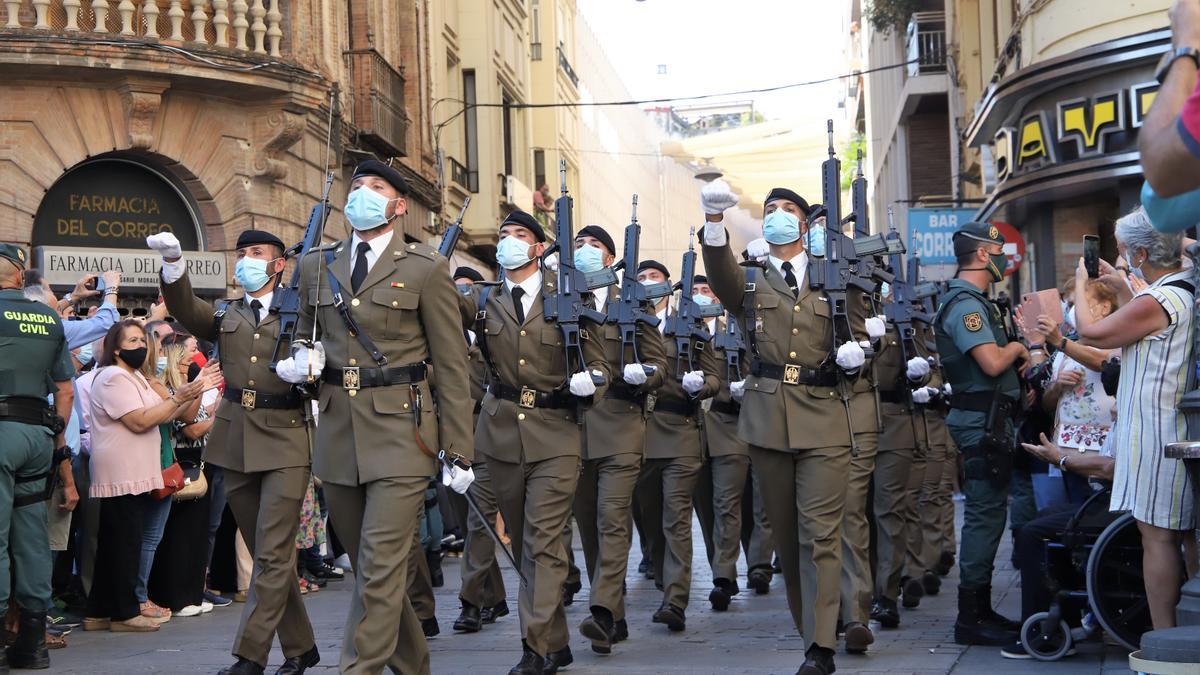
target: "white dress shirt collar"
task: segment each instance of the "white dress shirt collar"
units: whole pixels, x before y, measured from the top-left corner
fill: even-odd
[[[261,304],[261,307],[258,311],[258,319],[260,322],[267,316],[273,297],[273,289],[272,292],[266,294],[260,297],[256,298],[247,293],[244,297],[245,306],[250,310],[252,301],[258,300]]]
[[[370,248],[367,254],[368,270],[372,267],[377,260],[385,253],[395,234],[394,230],[367,241]],[[357,252],[359,243],[363,241],[356,231],[352,236],[350,250],[352,268],[357,259]]]
[[[542,272],[539,270],[520,283],[516,283],[506,276],[505,281],[506,286],[510,295],[515,287],[519,286],[526,292],[521,299],[523,311],[527,318],[532,307],[534,300],[541,289],[542,283]]]
[[[807,253],[803,251],[789,260],[791,264],[795,275],[798,288],[803,288],[805,281],[806,271],[808,263]],[[780,274],[783,274],[782,266],[785,261],[772,255],[767,257],[770,263]]]

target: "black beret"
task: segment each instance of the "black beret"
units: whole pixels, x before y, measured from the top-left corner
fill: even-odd
[[[245,230],[239,236],[235,248],[239,249],[255,245],[265,244],[277,246],[281,249],[286,249],[283,243],[278,237],[271,233],[263,230]]]
[[[409,185],[400,172],[385,163],[378,160],[371,159],[360,163],[356,168],[352,177],[351,181],[363,176],[378,176],[390,184],[402,195],[407,195],[409,191]]]
[[[595,238],[607,248],[610,255],[616,256],[615,244],[611,236],[601,227],[597,225],[588,225],[580,230],[575,236],[577,239],[583,236],[590,236]]]
[[[546,242],[546,236],[543,228],[539,222],[530,214],[518,209],[508,214],[502,222],[501,227],[507,224],[516,225],[528,229],[535,237],[540,242]]]
[[[451,279],[468,278],[475,282],[483,282],[484,280],[483,276],[475,269],[465,266],[459,266],[454,272]]]
[[[961,255],[975,250],[980,243],[988,244],[992,243],[1005,244],[1005,239],[996,226],[985,222],[968,222],[960,227],[954,234],[952,239],[954,244],[955,255]]]
[[[637,270],[639,272],[650,269],[659,270],[666,278],[670,279],[670,273],[666,266],[657,261],[648,259],[639,263]]]
[[[763,204],[764,208],[772,201],[783,199],[795,203],[807,216],[810,212],[810,208],[808,202],[797,193],[789,189],[781,187],[776,187],[771,190],[765,199]]]
[[[28,261],[26,253],[24,249],[14,244],[0,243],[0,256],[13,262],[21,267],[25,267]]]
[[[709,283],[706,275],[700,274],[695,274],[692,281],[693,285],[698,284],[707,284]]]

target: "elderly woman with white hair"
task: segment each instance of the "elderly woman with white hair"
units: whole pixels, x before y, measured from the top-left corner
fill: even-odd
[[[1182,462],[1164,457],[1164,446],[1185,437],[1185,420],[1176,409],[1186,389],[1192,358],[1191,342],[1195,294],[1191,270],[1182,269],[1181,235],[1156,232],[1144,210],[1140,207],[1116,222],[1115,232],[1119,253],[1127,260],[1130,272],[1144,280],[1136,294],[1117,270],[1102,262],[1102,281],[1118,293],[1119,309],[1098,321],[1089,310],[1075,312],[1080,343],[1103,349],[1122,349],[1122,367],[1117,396],[1117,419],[1112,430],[1116,461],[1110,510],[1131,512],[1138,524],[1143,546],[1143,575],[1154,629],[1173,627],[1182,580],[1181,547],[1184,532],[1194,528],[1194,494]],[[1086,272],[1081,258],[1076,273],[1076,299],[1088,302]]]

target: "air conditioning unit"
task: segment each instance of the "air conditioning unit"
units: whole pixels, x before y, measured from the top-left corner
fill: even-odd
[[[533,190],[516,177],[508,174],[505,178],[505,201],[508,205],[528,212],[533,210]]]

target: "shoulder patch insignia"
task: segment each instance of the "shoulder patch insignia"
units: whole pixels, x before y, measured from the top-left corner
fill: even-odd
[[[983,318],[980,312],[972,312],[964,315],[963,320],[964,324],[968,331],[973,332],[977,332],[981,330],[983,326]]]

